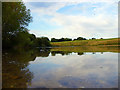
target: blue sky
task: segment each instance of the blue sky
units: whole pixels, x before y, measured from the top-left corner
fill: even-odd
[[[36,35],[38,37],[45,36],[51,38],[55,37],[56,38],[60,38],[64,37],[73,38],[81,37],[90,38],[94,37],[97,38],[111,38],[118,37],[118,4],[116,0],[109,2],[110,1],[104,2],[98,2],[100,1],[92,2],[88,2],[87,1],[85,2],[25,2],[26,6],[31,10],[31,14],[33,18],[33,22],[29,24],[28,28],[30,31],[30,33],[32,33]]]

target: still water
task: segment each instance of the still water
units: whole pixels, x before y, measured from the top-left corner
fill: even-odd
[[[73,51],[71,50],[67,51],[59,49],[47,49],[41,50],[43,49],[37,49],[39,50],[34,50],[15,52],[17,51],[11,52],[4,52],[3,55],[3,88],[118,88],[118,52],[113,51],[115,52],[105,51],[99,52],[99,50],[96,52],[89,52],[82,50]]]

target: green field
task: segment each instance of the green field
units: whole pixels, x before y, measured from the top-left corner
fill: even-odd
[[[69,52],[120,52],[119,47],[120,49],[120,47],[112,46],[77,46],[75,47],[54,47],[50,50],[52,51],[56,51]]]
[[[57,42],[51,42],[51,44],[53,47],[58,46],[56,47],[69,46],[119,46],[120,42],[120,38],[111,38],[109,39],[102,39],[88,40],[81,40],[71,41]]]

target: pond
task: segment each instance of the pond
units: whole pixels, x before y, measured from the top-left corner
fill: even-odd
[[[55,47],[57,48],[45,49],[41,49],[29,50],[25,51],[23,50],[15,51],[3,52],[2,68],[3,74],[2,73],[3,78],[2,83],[3,81],[3,88],[118,88],[118,47],[62,47],[59,48]]]

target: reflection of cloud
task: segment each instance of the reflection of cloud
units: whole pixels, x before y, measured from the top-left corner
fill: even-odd
[[[61,83],[63,87],[69,87],[70,83],[66,84],[68,85],[64,85],[62,84],[68,81],[72,83],[73,84],[76,79],[77,79],[79,83],[79,79],[82,82],[79,86],[76,82],[75,87],[79,87],[81,85],[89,88],[91,87],[95,87],[95,84],[97,88],[98,87],[117,87],[117,81],[118,65],[118,61],[117,54],[113,53],[105,53],[96,55],[98,54],[91,55],[91,54],[80,56],[79,56],[75,54],[67,56],[55,55],[57,56],[50,56],[46,58],[42,58],[42,60],[39,59],[41,59],[39,56],[35,62],[33,61],[31,62],[30,67],[32,68],[36,62],[40,65],[36,66],[38,67],[37,71],[35,68],[35,70],[29,69],[36,73],[34,73],[35,78],[33,80],[32,85],[41,86],[52,87],[52,88],[61,86]],[[44,69],[41,65],[44,63],[46,63],[47,64],[43,66],[49,70],[43,73]],[[49,63],[51,63],[57,66],[57,65],[61,67],[58,67],[50,68]],[[36,80],[38,83],[35,84]],[[67,79],[62,79],[64,78],[66,78]],[[96,83],[97,83],[99,84],[96,85]],[[48,82],[51,81],[51,83]],[[89,84],[84,84],[87,83]],[[40,80],[39,78],[40,76]],[[68,77],[70,78],[67,78]],[[73,79],[75,80],[72,80]],[[62,80],[62,83],[61,81]],[[64,81],[65,80],[67,81]],[[111,83],[112,82],[114,83]]]

